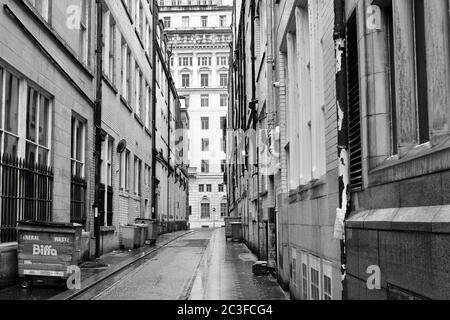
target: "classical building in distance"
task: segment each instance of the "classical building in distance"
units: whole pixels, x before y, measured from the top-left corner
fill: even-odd
[[[160,11],[160,18],[164,23],[169,42],[169,47],[172,52],[170,64],[173,77],[180,97],[184,97],[189,111],[190,123],[189,137],[190,181],[190,228],[210,227],[210,228],[223,226],[223,219],[228,213],[226,189],[223,178],[225,169],[226,147],[223,131],[226,127],[226,120],[228,105],[229,44],[231,40],[231,23],[232,7],[222,5],[222,1],[209,0],[195,1],[167,1],[159,1]]]

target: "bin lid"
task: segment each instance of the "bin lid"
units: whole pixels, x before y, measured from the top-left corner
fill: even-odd
[[[18,226],[30,226],[41,227],[60,228],[79,228],[84,227],[80,224],[76,223],[64,223],[48,222],[44,222],[25,220],[23,220],[18,222]]]

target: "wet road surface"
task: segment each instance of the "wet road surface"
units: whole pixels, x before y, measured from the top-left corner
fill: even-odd
[[[175,300],[186,299],[194,277],[210,241],[213,232],[210,230],[200,230],[180,238],[166,246],[133,270],[130,270],[113,284],[107,288],[102,288],[103,291],[94,296],[88,292],[76,298],[78,299],[111,300]]]
[[[282,291],[273,277],[269,276],[257,277],[252,274],[252,265],[257,259],[250,252],[245,245],[240,243],[226,242],[225,238],[224,229],[210,230],[197,230],[178,239],[124,273],[112,279],[109,279],[107,284],[93,289],[76,298],[79,299],[114,300],[242,300],[278,300],[287,299],[287,295]]]
[[[271,276],[254,276],[252,272],[252,264],[258,260],[247,248],[244,244],[240,243],[227,242],[225,239],[224,229],[219,229],[214,233],[209,246],[200,266],[195,280],[189,296],[190,300],[283,300],[288,298],[279,286],[275,278]]]
[[[215,230],[204,229],[195,231],[181,237],[134,263],[74,298],[80,300],[280,300],[288,298],[272,276],[257,277],[252,274],[252,265],[257,259],[247,248],[244,244],[225,241],[224,228]],[[52,288],[36,288],[20,289],[16,288],[0,291],[0,299],[17,300],[39,300],[51,298],[64,290]]]

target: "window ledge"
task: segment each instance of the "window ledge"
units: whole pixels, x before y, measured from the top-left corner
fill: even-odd
[[[152,134],[150,130],[146,127],[145,128],[145,132],[150,136],[148,137],[152,138]]]
[[[346,228],[353,229],[400,231],[426,233],[439,233],[450,234],[450,206],[435,206],[433,207],[394,208],[390,209],[369,210],[361,211],[352,214],[346,222]]]
[[[102,74],[104,75],[102,77],[105,82],[108,86],[114,93],[116,95],[118,94],[118,90],[113,83],[106,74]]]
[[[449,169],[450,167],[447,161],[442,161],[443,158],[447,158],[450,154],[450,137],[439,145],[433,147],[428,144],[422,145],[410,150],[403,158],[392,157],[388,158],[379,166],[369,171],[369,186],[375,186],[398,181],[408,179]],[[421,171],[417,171],[419,167]]]
[[[128,8],[124,2],[124,0],[121,1],[127,15],[129,19],[131,24],[133,25],[134,23],[133,19],[130,12]]]
[[[134,115],[135,119],[140,125],[140,126],[144,127],[143,121],[141,119],[139,115],[135,113]]]
[[[132,107],[131,107],[126,99],[121,95],[120,99],[123,105],[128,109],[131,114],[133,111]]]
[[[137,28],[135,26],[135,33],[141,46],[144,51],[145,49],[143,42],[141,38],[141,36]]]

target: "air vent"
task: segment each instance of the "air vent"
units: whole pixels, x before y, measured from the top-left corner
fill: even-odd
[[[362,169],[362,155],[361,132],[361,118],[360,97],[359,74],[357,22],[356,17],[356,13],[354,13],[348,21],[347,24],[347,76],[348,102],[349,138],[350,160],[350,187],[352,191],[359,190],[363,187]]]

